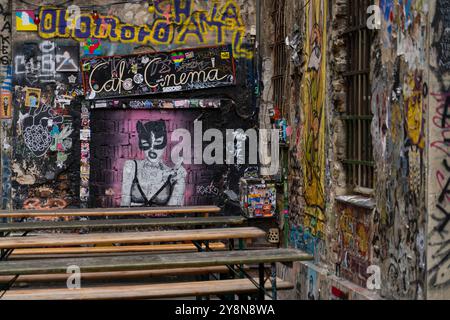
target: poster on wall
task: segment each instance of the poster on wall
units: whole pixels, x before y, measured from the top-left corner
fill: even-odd
[[[12,102],[12,96],[11,92],[2,90],[1,93],[0,97],[1,105],[1,118],[4,119],[8,119],[12,117],[12,106],[11,108]]]
[[[86,98],[90,100],[99,99],[153,94],[197,90],[235,85],[235,64],[231,46],[220,46],[216,47],[180,50],[169,52],[153,53],[123,56],[101,57],[96,57],[82,60],[83,85]]]
[[[38,27],[36,23],[35,22],[35,12],[32,10],[18,10],[15,12],[16,18],[16,30],[19,31],[38,31]]]
[[[188,112],[168,112],[164,110],[123,110],[119,109],[112,112],[109,108],[91,109],[90,118],[90,128],[89,181],[90,207],[112,208],[119,207],[135,207],[201,205],[211,205],[219,194],[219,184],[223,175],[221,165],[215,165],[195,164],[190,157],[174,160],[172,153],[176,147],[181,145],[179,139],[174,136],[182,130],[185,134],[189,132],[194,138],[194,121],[205,112],[211,113],[210,117],[217,117],[216,111],[192,110]],[[192,141],[182,141],[188,143],[189,157],[194,156],[191,152]],[[87,194],[88,190],[82,191]]]

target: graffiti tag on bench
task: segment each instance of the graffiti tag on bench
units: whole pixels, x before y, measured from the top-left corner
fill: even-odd
[[[235,65],[231,45],[210,48],[192,49],[171,52],[143,54],[124,56],[99,57],[82,60],[83,84],[86,98],[91,100],[96,99],[130,96],[197,90],[235,85]]]

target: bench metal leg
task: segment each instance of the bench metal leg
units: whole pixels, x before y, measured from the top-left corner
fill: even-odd
[[[0,249],[0,261],[4,260],[3,259],[3,256],[6,256],[8,250],[6,249]],[[10,232],[0,232],[0,238],[8,237],[10,234]]]
[[[6,249],[2,250],[2,252],[0,256],[0,261],[4,261],[8,259],[11,254],[13,253],[14,249]]]
[[[209,241],[192,241],[192,242],[196,247],[199,253],[200,252],[205,252],[212,251],[209,246]],[[204,275],[200,275],[196,276],[197,279],[201,281],[209,281],[210,279],[210,275],[208,274]],[[196,301],[210,300],[210,297],[208,296],[204,296],[206,297],[196,297]],[[205,245],[205,249],[203,249],[203,244]]]
[[[11,249],[2,249],[0,253],[0,261],[3,261],[8,259],[11,254],[12,254],[15,249],[13,248]],[[29,233],[29,231],[25,231],[21,236],[22,237],[26,237]],[[9,232],[8,235],[10,234]]]
[[[272,263],[271,266],[271,276],[272,294],[272,300],[277,300],[277,284],[276,280],[277,278],[276,263]]]
[[[244,244],[244,240],[243,239],[239,239],[239,250],[244,250],[245,248]],[[244,278],[245,276],[242,271],[243,269],[244,271],[244,266],[242,263],[240,266],[240,278]]]
[[[14,284],[19,277],[19,275],[17,275],[13,277],[5,286],[1,287],[0,288],[0,299],[3,298],[3,297],[6,293]]]
[[[235,249],[235,243],[234,239],[229,239],[229,249],[230,251],[234,251]]]
[[[264,263],[260,263],[259,266],[259,287],[258,296],[258,300],[264,301],[265,299],[265,267]]]

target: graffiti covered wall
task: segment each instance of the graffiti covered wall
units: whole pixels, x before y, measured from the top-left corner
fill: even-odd
[[[5,80],[2,88],[9,88],[11,99],[2,90],[2,99],[5,103],[3,118],[10,117],[10,122],[2,123],[2,130],[7,130],[6,138],[11,139],[11,157],[4,156],[3,192],[5,200],[11,202],[14,209],[44,209],[93,206],[105,207],[143,204],[142,201],[124,201],[122,195],[128,183],[123,181],[123,173],[134,161],[143,166],[146,153],[139,137],[154,133],[151,128],[164,118],[167,137],[178,127],[191,128],[193,119],[201,119],[209,109],[220,109],[207,125],[221,129],[247,129],[255,126],[256,109],[254,91],[256,70],[253,57],[256,16],[253,1],[219,1],[165,0],[135,4],[121,2],[107,7],[102,0],[90,1],[97,11],[85,9],[85,1],[76,0],[71,6],[56,4],[51,7],[37,7],[24,3],[14,3],[9,11],[15,14],[12,22],[14,39],[12,65],[5,58]],[[240,165],[232,165],[225,168],[219,166],[212,170],[186,168],[182,175],[185,183],[183,195],[173,196],[168,205],[195,204],[213,204],[223,190],[232,189],[238,192],[238,182],[246,168]],[[157,71],[154,60],[143,62],[148,67],[145,74],[134,61],[134,55],[141,54],[141,61],[168,50],[167,63],[161,62]],[[101,61],[110,61],[111,83],[101,77],[89,75],[90,67],[105,67]],[[167,84],[154,92],[148,91],[166,70],[171,70],[167,76]],[[208,56],[214,49],[204,49],[200,55],[199,48],[217,46],[225,49],[217,49],[216,56]],[[117,68],[117,55],[132,55]],[[117,138],[118,145],[102,139],[106,136]],[[150,193],[149,186],[142,182],[141,188]],[[177,89],[181,82],[189,82],[182,90]],[[150,85],[142,89],[139,85],[146,81]],[[5,37],[2,45],[6,48],[9,40]],[[155,95],[154,100],[143,97],[150,94]],[[8,80],[8,74],[14,74],[14,79]],[[89,92],[82,85],[91,85]],[[102,125],[108,121],[116,126]],[[147,143],[154,143],[147,135]],[[12,198],[7,196],[12,191]]]
[[[426,120],[426,112],[428,108],[427,45],[429,35],[427,31],[428,7],[424,1],[413,1],[401,2],[386,0],[381,0],[382,23],[373,47],[372,74],[372,111],[374,118],[372,125],[372,135],[376,168],[376,178],[375,195],[376,205],[374,227],[374,263],[380,265],[382,278],[381,293],[385,298],[406,299],[423,299],[425,295],[426,204],[426,156],[425,144],[427,139]]]
[[[308,3],[305,8],[305,33],[303,46],[304,62],[300,87],[298,94],[300,98],[299,113],[296,118],[297,124],[291,139],[291,143],[294,148],[292,152],[292,157],[298,160],[298,166],[301,172],[301,177],[291,177],[291,192],[301,190],[299,195],[302,199],[301,204],[297,209],[290,212],[289,241],[291,246],[298,248],[317,255],[322,253],[324,249],[325,229],[326,218],[325,211],[325,132],[326,71],[327,25],[326,21],[327,13],[327,1],[316,0]]]
[[[247,129],[254,126],[254,98],[252,88],[255,83],[252,39],[256,20],[253,2],[231,1],[218,1],[206,2],[186,0],[155,1],[152,8],[148,3],[132,4],[118,3],[105,9],[104,1],[94,0],[90,4],[96,7],[98,14],[83,8],[85,1],[74,1],[72,6],[62,6],[56,1],[54,7],[36,7],[22,3],[13,3],[11,8],[6,0],[2,13],[4,27],[2,31],[2,138],[2,180],[3,208],[12,203],[13,209],[47,209],[92,206],[122,206],[123,173],[126,161],[145,161],[137,129],[138,121],[145,128],[152,128],[153,119],[164,119],[168,136],[178,127],[192,127],[189,121],[202,118],[209,109],[220,109],[207,125],[224,130],[228,128]],[[83,89],[82,72],[89,72],[84,59],[94,60],[98,57],[160,52],[173,50],[168,67],[182,73],[182,69],[191,72],[191,79],[199,78],[184,92],[177,92],[175,83],[151,100],[141,96],[152,92],[133,91],[134,99],[127,99],[130,83],[115,76],[114,70],[110,70],[111,79],[119,84],[115,94],[94,97]],[[167,204],[199,203],[198,194],[206,195],[203,202],[213,203],[221,191],[229,188],[238,191],[238,180],[246,168],[236,165],[225,168],[217,167],[210,173],[205,170],[187,168],[185,175],[186,185],[182,199]],[[207,62],[219,68],[226,61],[226,78],[213,72],[204,73],[205,61],[198,60],[194,51],[199,47],[219,45],[229,48],[215,57],[205,56]],[[132,76],[131,87],[137,88],[140,80],[131,63],[129,72]],[[108,145],[102,138],[115,134],[122,145]],[[112,91],[107,79],[94,78],[94,82],[104,81],[104,93]],[[223,81],[224,89],[214,84],[201,86],[202,81]],[[125,149],[133,153],[113,152],[102,154],[107,150]],[[164,70],[154,70],[153,65],[148,74],[163,74]],[[118,137],[129,133],[128,143]],[[193,49],[181,57],[183,47]],[[9,39],[12,25],[14,43]],[[103,100],[98,104],[94,100],[112,98],[116,100]],[[106,120],[118,126],[103,125]],[[7,56],[9,48],[13,49],[12,57]],[[198,87],[195,93],[191,93],[192,86]],[[223,97],[229,102],[221,105]],[[227,180],[222,177],[231,172]],[[115,169],[114,178],[109,174]]]
[[[432,53],[430,60],[431,73],[429,120],[430,135],[428,183],[428,204],[429,208],[428,223],[427,279],[428,295],[429,299],[437,299],[448,298],[450,291],[450,254],[449,238],[450,226],[450,133],[450,67],[449,52],[450,36],[449,32],[450,22],[450,1],[444,0],[438,0],[431,8],[432,18],[431,16],[433,35],[431,42]]]
[[[80,93],[79,68],[79,48],[77,44],[64,41],[27,41],[15,43],[14,52],[13,83],[15,84],[13,105],[15,121],[13,126],[14,130],[14,146],[12,166],[13,176],[13,202],[16,209],[64,208],[77,205],[78,193],[76,193],[79,149],[77,125],[79,110],[79,105],[72,103]]]
[[[450,118],[450,85],[449,30],[450,2],[446,0],[429,1],[419,0],[404,1],[380,0],[374,2],[380,9],[380,26],[368,10],[367,19],[370,36],[370,92],[362,98],[370,102],[373,119],[371,128],[375,169],[375,189],[355,189],[346,182],[346,171],[342,164],[349,143],[343,120],[349,101],[345,76],[349,71],[348,60],[354,55],[347,43],[350,10],[356,11],[362,1],[352,8],[346,0],[331,1],[330,9],[319,1],[282,2],[265,0],[263,6],[277,18],[282,17],[286,27],[286,62],[284,74],[277,69],[277,51],[265,47],[264,70],[263,78],[266,84],[263,105],[268,110],[275,99],[270,97],[271,75],[283,76],[285,110],[282,116],[286,118],[292,133],[288,146],[280,153],[287,157],[289,206],[281,220],[285,244],[315,254],[315,263],[310,265],[279,266],[280,276],[296,283],[296,289],[286,294],[288,298],[306,299],[318,296],[324,299],[362,297],[396,299],[429,299],[449,297],[449,199],[450,175],[448,122]],[[366,291],[373,270],[379,270],[380,289],[371,288],[373,295],[359,294]],[[267,110],[261,113],[261,125],[271,125]],[[266,36],[276,41],[277,33],[268,27],[264,29]],[[267,13],[264,23],[274,21]],[[323,9],[330,13],[316,16]],[[356,196],[362,201],[351,201]]]
[[[326,77],[327,26],[326,22],[327,12],[327,1],[312,1],[305,10],[306,38],[304,51],[307,56],[307,63],[305,73],[302,80],[301,107],[303,114],[301,149],[302,153],[301,157],[303,170],[303,189],[306,206],[303,219],[303,226],[309,229],[314,237],[323,239],[325,234],[325,154],[325,115]]]
[[[99,50],[98,46],[105,40],[125,44],[147,45],[160,48],[164,50],[171,49],[175,46],[189,46],[222,45],[226,43],[232,43],[236,57],[253,58],[253,51],[247,47],[247,39],[249,20],[254,24],[254,16],[247,13],[245,21],[241,12],[244,3],[235,0],[219,1],[168,0],[154,1],[152,8],[149,3],[135,4],[130,4],[123,6],[124,14],[112,7],[107,11],[96,16],[89,12],[83,12],[77,7],[64,9],[44,8],[38,14],[40,21],[38,31],[40,36],[45,39],[54,38],[73,38],[94,51]]]
[[[1,162],[0,166],[2,181],[0,188],[2,196],[1,205],[1,209],[9,209],[11,204],[10,198],[11,186],[11,155],[12,149],[10,140],[12,127],[12,76],[11,53],[12,49],[11,42],[11,5],[10,1],[2,0],[0,3],[0,35],[1,39],[0,46],[0,84],[1,82],[0,95],[1,106],[0,119],[1,123],[0,130],[0,139],[2,144],[1,153]]]

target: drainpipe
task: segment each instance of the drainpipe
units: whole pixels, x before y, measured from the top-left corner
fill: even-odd
[[[257,38],[258,48],[259,48],[261,37],[261,0],[256,0],[256,26]]]

